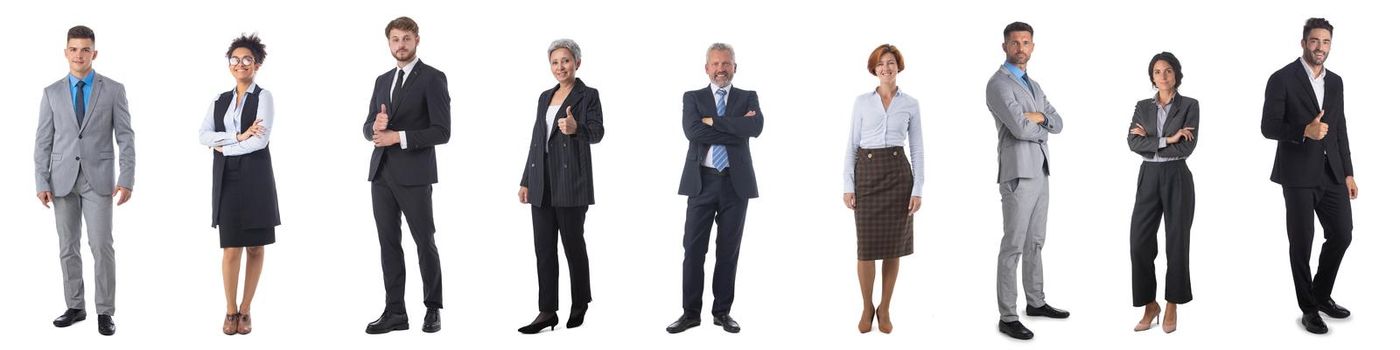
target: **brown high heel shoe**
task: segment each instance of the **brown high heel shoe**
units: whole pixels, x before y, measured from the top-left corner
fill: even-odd
[[[239,313],[239,319],[237,333],[241,335],[245,335],[251,333],[251,320],[249,314],[243,314]]]
[[[1173,303],[1168,303],[1165,314],[1162,320],[1162,330],[1168,334],[1173,333],[1177,328],[1177,305]]]
[[[886,311],[884,316],[880,315],[879,309],[877,309],[875,316],[879,321],[879,330],[883,333],[888,334],[892,332],[893,326],[889,319],[888,311]]]
[[[1143,318],[1134,328],[1135,333],[1148,330],[1152,328],[1152,325],[1157,323],[1162,312],[1162,310],[1155,302],[1148,305]]]
[[[861,318],[858,324],[858,331],[862,334],[869,333],[872,329],[872,324],[874,321],[874,316],[875,312],[873,308],[870,308],[868,313],[864,310],[863,310]]]
[[[227,314],[224,320],[223,327],[222,329],[224,334],[228,335],[232,335],[236,334],[236,330],[238,323],[239,315],[236,313],[232,314]]]

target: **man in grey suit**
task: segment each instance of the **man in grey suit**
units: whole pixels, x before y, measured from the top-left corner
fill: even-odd
[[[97,56],[94,31],[84,25],[69,29],[65,54],[70,66],[70,74],[45,88],[37,128],[34,154],[37,197],[46,208],[52,202],[55,213],[67,311],[52,322],[56,327],[66,327],[86,318],[82,264],[80,248],[82,223],[86,222],[89,244],[95,259],[96,301],[99,334],[110,335],[116,333],[113,319],[115,274],[112,229],[112,200],[117,196],[117,205],[124,204],[130,197],[134,179],[134,141],[124,85],[92,71],[92,62]],[[114,138],[120,150],[120,174],[114,179]]]
[[[1062,132],[1062,119],[1046,98],[1038,83],[1027,76],[1026,67],[1034,47],[1032,26],[1016,21],[1004,29],[1003,49],[1007,60],[989,80],[986,93],[986,103],[995,120],[999,140],[998,145],[999,165],[998,180],[1002,202],[1004,233],[998,257],[997,280],[997,297],[1000,314],[999,331],[1013,338],[1025,340],[1035,336],[1019,320],[1016,308],[1016,271],[1018,260],[1023,264],[1022,275],[1027,301],[1026,315],[1066,319],[1070,313],[1049,306],[1044,300],[1041,252],[1045,239],[1048,203],[1048,136]]]

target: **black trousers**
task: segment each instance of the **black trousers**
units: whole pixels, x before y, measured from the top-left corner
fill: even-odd
[[[589,264],[584,236],[584,224],[588,206],[570,207],[552,207],[551,194],[547,184],[551,181],[545,181],[542,196],[542,206],[531,206],[538,281],[538,304],[540,312],[553,312],[558,310],[558,290],[559,266],[557,250],[558,242],[562,239],[565,255],[568,263],[571,288],[571,302],[576,306],[582,306],[592,301],[589,271]]]
[[[734,300],[735,280],[748,200],[737,195],[727,173],[720,173],[710,168],[702,168],[702,189],[700,194],[689,198],[688,202],[683,243],[685,254],[683,265],[683,308],[685,317],[698,318],[702,307],[705,263],[711,230],[714,225],[718,224],[718,235],[716,241],[716,261],[712,284],[714,300],[712,315],[723,315],[729,313]]]
[[[1143,306],[1155,300],[1156,290],[1155,262],[1158,252],[1157,231],[1165,217],[1165,229],[1167,264],[1165,295],[1167,302],[1183,304],[1193,300],[1189,268],[1190,233],[1195,209],[1195,196],[1193,176],[1184,160],[1165,162],[1143,162],[1140,168],[1136,198],[1131,221],[1130,242],[1133,300],[1133,306]]]
[[[435,229],[432,207],[432,185],[405,186],[395,183],[391,171],[380,171],[377,178],[372,181],[372,195],[373,213],[377,227],[381,252],[381,262],[385,287],[386,311],[393,313],[406,313],[404,298],[406,271],[402,243],[401,218],[406,219],[416,246],[424,294],[424,303],[427,308],[442,308],[442,278],[439,255],[434,238]]]
[[[1292,274],[1299,308],[1304,314],[1317,312],[1316,303],[1330,299],[1340,264],[1352,238],[1352,215],[1348,190],[1345,184],[1332,183],[1317,187],[1283,187]],[[1321,249],[1316,277],[1312,275],[1310,261],[1314,235],[1314,212],[1323,227],[1325,241]]]

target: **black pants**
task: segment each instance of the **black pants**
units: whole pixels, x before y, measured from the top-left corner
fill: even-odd
[[[702,189],[700,194],[689,198],[688,203],[683,243],[685,254],[683,265],[683,309],[686,317],[698,318],[703,304],[704,266],[712,227],[718,223],[718,236],[716,240],[716,261],[712,284],[714,300],[712,315],[729,314],[734,298],[735,280],[748,200],[737,195],[727,173],[719,173],[709,168],[702,168]]]
[[[1195,201],[1193,176],[1183,159],[1169,162],[1143,162],[1140,171],[1130,231],[1130,249],[1134,306],[1143,306],[1155,300],[1156,290],[1155,261],[1158,252],[1157,235],[1159,226],[1165,216],[1167,265],[1165,295],[1166,301],[1177,304],[1183,304],[1193,300],[1189,268],[1190,233],[1194,215]]]
[[[1317,187],[1283,187],[1286,211],[1291,267],[1298,305],[1303,313],[1317,313],[1317,302],[1329,300],[1331,295],[1340,264],[1352,238],[1352,216],[1348,188],[1343,184],[1332,183]],[[1314,212],[1320,221],[1323,228],[1325,241],[1321,249],[1316,277],[1312,277],[1310,261],[1314,235]]]
[[[397,184],[389,171],[378,171],[378,177],[372,181],[372,195],[373,213],[377,227],[381,252],[381,262],[385,287],[386,311],[393,313],[406,313],[404,298],[406,271],[402,244],[401,215],[407,222],[416,246],[424,293],[424,303],[427,308],[442,308],[442,278],[439,255],[434,238],[435,229],[432,207],[432,185],[405,186]]]
[[[568,262],[571,286],[571,302],[576,306],[583,306],[592,301],[589,271],[589,264],[584,236],[584,224],[588,206],[568,207],[553,207],[550,200],[551,194],[548,185],[549,181],[545,181],[546,187],[542,189],[542,206],[531,206],[538,281],[538,304],[540,312],[553,312],[558,310],[558,292],[559,266],[557,250],[558,242],[562,239],[565,255]]]

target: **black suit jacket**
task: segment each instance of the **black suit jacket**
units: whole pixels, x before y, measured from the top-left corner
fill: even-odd
[[[372,181],[382,172],[390,172],[399,185],[421,185],[432,184],[438,181],[435,151],[435,146],[447,143],[450,137],[450,98],[445,74],[420,60],[405,80],[398,101],[390,101],[390,91],[398,69],[393,69],[377,78],[369,107],[368,115],[362,130],[366,140],[372,140],[372,127],[381,105],[387,105],[389,115],[388,130],[405,132],[407,149],[402,149],[401,144],[375,148],[371,157],[368,179]]]
[[[547,180],[551,197],[549,202],[552,207],[574,207],[594,204],[594,195],[590,145],[600,142],[604,134],[603,116],[598,91],[585,85],[582,80],[576,78],[574,87],[568,94],[555,115],[545,115],[559,84],[541,93],[537,106],[537,117],[532,125],[532,134],[530,146],[520,185],[529,189],[529,202],[535,206],[543,206],[544,185]],[[577,132],[573,135],[565,135],[558,129],[557,120],[565,117],[570,106],[577,124]],[[550,136],[546,145],[545,136],[547,132]],[[548,117],[548,130],[544,125]]]
[[[1138,124],[1142,125],[1149,136],[1144,137],[1128,133],[1127,140],[1130,150],[1144,157],[1150,158],[1156,155],[1166,158],[1185,158],[1190,156],[1196,147],[1199,134],[1199,108],[1197,100],[1178,94],[1170,103],[1167,119],[1162,130],[1157,130],[1157,101],[1155,97],[1139,101],[1136,105],[1132,124],[1128,125],[1130,129]],[[1192,127],[1193,139],[1189,140],[1183,138],[1177,143],[1168,145],[1164,148],[1159,148],[1159,137],[1169,137],[1185,127]]]
[[[717,115],[715,97],[709,85],[701,89],[687,92],[683,96],[682,128],[690,142],[679,188],[679,194],[690,196],[700,195],[702,184],[700,177],[701,165],[710,151],[710,144],[725,144],[729,161],[729,175],[737,195],[744,198],[757,198],[758,194],[752,158],[749,147],[749,138],[760,136],[763,128],[764,119],[756,92],[743,90],[730,86],[725,117],[715,118],[712,126],[703,124],[702,117]],[[751,111],[756,114],[751,117],[744,116]]]
[[[1282,185],[1305,187],[1342,183],[1346,177],[1354,175],[1348,138],[1343,96],[1343,79],[1330,70],[1326,71],[1324,105],[1319,108],[1314,91],[1309,81],[1308,69],[1298,60],[1273,73],[1267,83],[1261,130],[1265,137],[1278,141],[1271,180]],[[1320,141],[1305,138],[1303,134],[1306,127],[1321,110],[1326,110],[1321,121],[1330,125],[1328,134]]]

